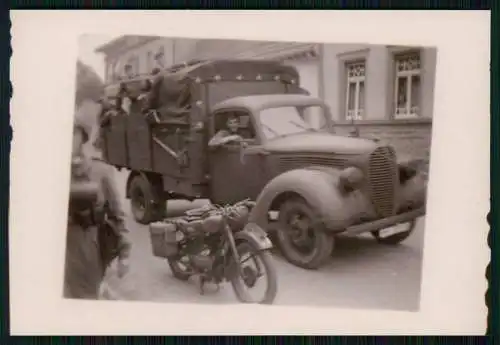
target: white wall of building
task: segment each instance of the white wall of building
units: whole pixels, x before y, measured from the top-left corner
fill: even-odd
[[[320,92],[320,60],[316,58],[312,58],[308,59],[303,59],[299,60],[285,61],[285,64],[292,66],[296,68],[299,74],[300,86],[309,92],[311,96],[317,97],[321,97]],[[308,115],[310,116],[309,121],[314,127],[318,127],[320,122],[319,118],[320,114],[319,114],[317,109],[313,109]]]
[[[325,102],[330,106],[334,120],[339,121],[345,121],[346,90],[347,86],[346,75],[347,71],[345,65],[351,61],[364,60],[366,64],[365,77],[365,95],[364,99],[365,111],[363,120],[391,120],[395,98],[394,93],[395,78],[394,73],[395,69],[394,54],[406,51],[408,48],[349,44],[324,45],[324,54],[322,59],[324,75],[324,94]],[[432,117],[433,94],[435,76],[436,50],[432,48],[423,48],[420,53],[421,63],[421,83],[420,87],[421,97],[421,108],[420,117]]]
[[[301,87],[309,91],[312,96],[319,97],[319,64],[317,59],[308,59],[310,60],[290,61],[286,61],[285,64],[292,66],[296,68],[299,74],[300,82]]]

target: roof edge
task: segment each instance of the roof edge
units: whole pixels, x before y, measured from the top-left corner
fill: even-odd
[[[158,36],[151,36],[129,35],[122,35],[104,44],[97,47],[93,52],[108,54],[117,47],[124,43],[128,40],[135,39],[138,41],[127,48],[131,48],[142,45],[153,40],[161,38]]]

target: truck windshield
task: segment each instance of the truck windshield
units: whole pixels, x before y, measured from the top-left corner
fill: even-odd
[[[268,139],[301,133],[301,132],[318,131],[318,124],[325,123],[324,110],[321,106],[309,106],[303,107],[287,106],[285,107],[268,108],[260,111],[259,117],[264,136]]]

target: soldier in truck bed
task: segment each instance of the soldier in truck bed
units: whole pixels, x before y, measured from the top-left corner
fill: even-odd
[[[157,122],[161,119],[177,119],[187,121],[191,100],[189,84],[182,80],[177,79],[177,77],[167,76],[162,75],[161,71],[155,69],[151,79],[147,81],[143,90],[145,91],[142,112],[146,114],[148,121]]]
[[[68,225],[67,229],[64,286],[64,298],[97,299],[100,285],[104,276],[106,269],[114,258],[118,256],[118,274],[121,278],[128,270],[128,261],[130,250],[130,243],[127,238],[127,230],[124,224],[124,214],[113,178],[113,167],[98,159],[89,158],[84,151],[84,145],[89,139],[91,132],[89,126],[77,118],[75,122],[73,137],[73,148],[71,174],[70,199],[68,211]]]

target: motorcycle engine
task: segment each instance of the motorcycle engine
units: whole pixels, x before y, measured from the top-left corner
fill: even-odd
[[[189,256],[191,262],[193,266],[202,271],[206,271],[211,269],[214,261],[214,259],[211,255],[210,251],[207,249],[199,253],[195,254]]]
[[[204,219],[194,219],[184,222],[183,228],[187,236],[188,245],[184,248],[191,265],[196,269],[200,271],[207,271],[211,269],[214,261],[209,248],[206,242],[208,233],[205,228]]]

